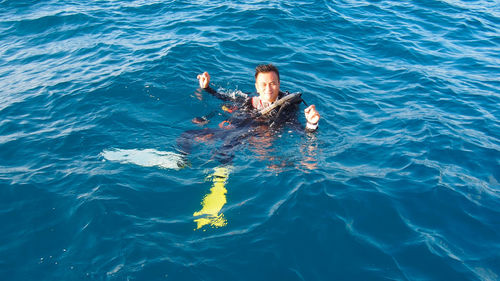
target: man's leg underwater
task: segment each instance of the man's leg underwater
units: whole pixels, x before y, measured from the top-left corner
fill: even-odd
[[[212,182],[210,190],[203,198],[201,203],[202,209],[193,213],[194,221],[197,225],[196,229],[199,229],[206,225],[210,225],[213,227],[221,227],[226,225],[227,221],[224,217],[223,213],[220,212],[222,208],[226,203],[226,196],[227,190],[225,187],[229,173],[229,168],[225,166],[220,166],[215,168],[212,174],[206,178]],[[182,154],[186,157],[191,153],[194,146],[199,143],[203,143],[211,140],[223,138],[228,135],[225,130],[209,128],[198,130],[190,130],[185,132],[178,137],[177,144],[178,148]],[[221,163],[231,161],[228,158],[215,156]]]
[[[194,217],[201,217],[194,220],[197,224],[197,229],[199,229],[206,225],[210,225],[213,227],[222,227],[227,225],[227,220],[221,212],[221,210],[226,203],[226,196],[227,190],[225,186],[231,171],[231,164],[234,157],[234,151],[240,147],[244,140],[248,137],[247,133],[242,134],[238,132],[219,131],[223,134],[219,136],[226,139],[225,143],[219,148],[214,151],[214,157],[221,165],[215,168],[213,174],[208,177],[213,183],[209,193],[205,195],[201,203],[202,209],[193,214]]]
[[[177,146],[180,152],[181,153],[187,156],[191,153],[194,145],[200,143],[206,142],[212,140],[215,136],[218,130],[209,128],[204,128],[206,129],[190,130],[186,131],[179,136],[177,140]]]

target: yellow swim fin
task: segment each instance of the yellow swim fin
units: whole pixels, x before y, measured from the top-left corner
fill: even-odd
[[[229,168],[225,167],[218,167],[214,169],[214,173],[208,177],[213,183],[209,193],[205,195],[201,203],[202,209],[199,211],[193,213],[193,217],[201,217],[194,220],[197,224],[197,229],[199,229],[206,225],[210,225],[213,227],[221,227],[227,225],[227,221],[222,213],[220,213],[221,209],[226,203],[226,195],[227,191],[225,187],[226,182],[229,175]]]

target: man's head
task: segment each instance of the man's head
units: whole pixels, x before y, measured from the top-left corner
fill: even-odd
[[[279,93],[280,87],[280,82],[279,71],[275,66],[271,64],[265,65],[258,65],[255,70],[255,77],[256,81],[255,85],[256,89],[260,96],[260,99],[265,102],[274,102],[277,98]]]

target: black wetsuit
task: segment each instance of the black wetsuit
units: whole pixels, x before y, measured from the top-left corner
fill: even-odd
[[[252,98],[245,96],[231,96],[220,93],[209,87],[205,91],[222,100],[229,102],[237,108],[232,114],[230,119],[223,122],[224,127],[218,128],[206,128],[186,131],[179,137],[177,143],[181,152],[186,155],[190,153],[193,145],[201,140],[208,139],[212,139],[223,140],[223,145],[214,152],[214,157],[223,164],[231,162],[234,157],[234,152],[237,147],[250,137],[259,135],[257,128],[267,127],[266,130],[272,134],[280,131],[280,129],[286,126],[300,132],[305,132],[304,126],[299,123],[297,113],[302,99],[295,100],[291,103],[287,103],[277,107],[264,116],[252,105]],[[278,100],[289,94],[288,92],[279,92]]]

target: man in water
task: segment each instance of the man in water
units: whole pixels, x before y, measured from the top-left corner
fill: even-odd
[[[282,126],[288,124],[297,129],[301,126],[296,117],[298,106],[302,101],[299,95],[280,92],[280,80],[278,68],[271,64],[257,66],[255,74],[255,86],[259,95],[250,98],[225,95],[217,92],[209,86],[210,76],[207,72],[197,75],[200,87],[209,93],[223,100],[232,100],[236,105],[229,108],[224,105],[223,110],[234,113],[230,121],[223,121],[218,128],[186,131],[178,140],[178,144],[183,153],[189,153],[194,142],[204,141],[214,138],[224,140],[224,145],[215,151],[215,156],[222,165],[214,169],[212,177],[213,184],[209,193],[205,195],[201,203],[202,209],[193,213],[197,225],[196,230],[206,225],[214,227],[222,227],[228,223],[221,211],[226,202],[226,190],[225,186],[230,170],[226,165],[231,162],[236,148],[246,140],[250,141],[254,138],[259,137],[270,142],[275,131],[273,125]],[[317,129],[320,116],[313,104],[305,109],[306,131],[311,132]],[[208,122],[207,118],[194,118],[199,123]]]
[[[213,140],[223,141],[223,145],[214,151],[214,157],[222,164],[229,164],[233,159],[235,150],[245,141],[261,137],[269,139],[284,126],[289,126],[298,131],[304,131],[304,127],[298,122],[297,111],[302,100],[299,94],[292,94],[280,92],[280,78],[278,69],[273,64],[257,65],[255,75],[255,86],[259,95],[253,97],[229,95],[217,92],[209,86],[211,76],[206,72],[198,75],[199,85],[203,90],[224,101],[230,101],[232,105],[223,106],[223,110],[231,113],[231,118],[220,123],[218,128],[206,128],[186,131],[177,139],[178,147],[181,153],[185,155],[190,154],[193,146],[197,143]],[[320,116],[313,104],[304,110],[306,122],[305,132],[312,132],[317,129]],[[196,117],[193,122],[202,124],[208,122],[207,117]]]
[[[253,109],[261,110],[273,104],[279,98],[281,98],[286,95],[280,91],[280,78],[278,69],[273,64],[268,64],[264,65],[258,65],[255,70],[255,86],[259,96],[253,97],[248,101]],[[320,116],[315,107],[315,104],[307,107],[304,111],[307,122],[306,130],[313,131],[317,129]],[[210,75],[206,72],[198,75],[197,77],[200,87],[210,93],[220,97],[218,93],[209,86],[210,80]]]

